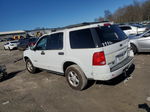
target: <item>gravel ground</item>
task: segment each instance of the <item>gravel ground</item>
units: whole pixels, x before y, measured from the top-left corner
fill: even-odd
[[[134,66],[132,68],[128,73],[132,75],[128,81],[123,75],[113,80],[106,82],[96,82],[91,81],[87,89],[83,91],[76,91],[71,89],[66,82],[65,77],[54,74],[44,71],[33,75],[29,73],[25,70],[25,63],[21,60],[22,56],[22,52],[16,50],[12,51],[3,51],[3,43],[0,43],[0,64],[5,64],[7,68],[8,76],[0,82],[0,112],[150,112],[150,58],[150,54],[139,54],[135,56]]]

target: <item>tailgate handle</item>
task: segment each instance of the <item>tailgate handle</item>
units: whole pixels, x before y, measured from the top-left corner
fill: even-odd
[[[43,51],[41,51],[41,55],[45,55],[45,52]]]

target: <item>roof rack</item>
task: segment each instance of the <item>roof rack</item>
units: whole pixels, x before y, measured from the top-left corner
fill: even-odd
[[[67,26],[58,28],[54,28],[50,31],[54,32],[58,30],[67,29],[78,27],[83,26],[95,24],[107,22],[110,22],[108,21],[103,21],[99,22],[85,22],[77,24]]]

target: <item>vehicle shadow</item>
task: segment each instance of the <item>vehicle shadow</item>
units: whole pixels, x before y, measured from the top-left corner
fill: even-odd
[[[126,74],[124,74],[124,73],[113,79],[106,81],[99,81],[89,80],[88,83],[87,87],[84,89],[87,89],[91,87],[92,85],[96,84],[100,85],[98,84],[103,85],[105,85],[114,86],[122,82],[127,79],[127,78],[131,76],[131,75],[135,69],[135,65],[133,64],[132,64]]]
[[[132,64],[126,73],[125,75],[124,73],[113,79],[106,81],[97,81],[96,84],[100,84],[112,86],[116,85],[122,82],[127,79],[127,78],[131,76],[131,75],[135,69],[135,65],[133,64]]]
[[[150,55],[150,52],[141,52],[136,55]]]
[[[148,104],[144,103],[145,104],[139,104],[138,107],[139,109],[143,109],[147,111],[148,112],[150,112],[150,106],[149,108]]]
[[[24,71],[25,70],[19,70],[17,71],[16,71],[9,73],[3,77],[0,81],[1,82],[8,80],[14,77],[18,74]]]

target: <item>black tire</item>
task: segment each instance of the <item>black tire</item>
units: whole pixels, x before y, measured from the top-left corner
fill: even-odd
[[[133,50],[134,54],[137,54],[138,51],[136,46],[133,44],[131,44],[131,49]]]
[[[28,72],[33,74],[37,73],[37,68],[33,66],[32,61],[31,63],[30,59],[27,59],[26,62],[26,68],[28,71]],[[30,67],[32,68],[29,68]]]
[[[9,51],[11,51],[10,47],[8,47]]]
[[[88,81],[86,77],[85,76],[85,75],[78,65],[72,65],[68,67],[65,72],[66,79],[69,85],[72,89],[79,90],[81,91],[82,90],[86,87]],[[75,79],[78,79],[74,81],[76,81],[76,84],[72,84],[74,83],[73,78],[71,80],[70,76],[71,78],[71,74],[74,74]]]

